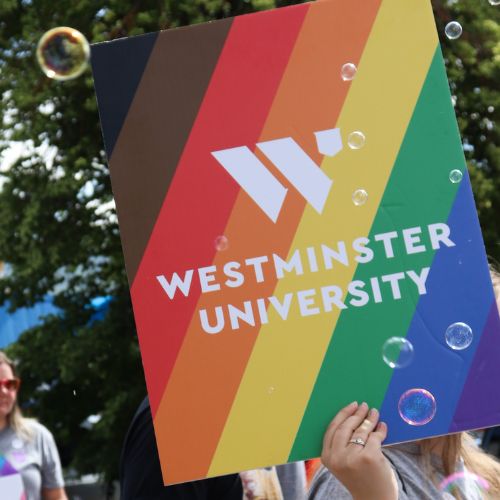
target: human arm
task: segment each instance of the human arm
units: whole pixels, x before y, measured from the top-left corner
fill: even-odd
[[[383,423],[379,423],[379,412],[373,408],[369,413],[367,404],[351,403],[336,415],[325,433],[321,458],[323,465],[342,483],[352,496],[353,500],[398,500],[398,483],[394,472],[390,464],[381,452],[381,445],[387,434],[387,426]],[[350,441],[359,437],[366,445],[355,444]]]
[[[42,491],[42,496],[43,500],[68,500],[64,488],[43,488]]]
[[[42,497],[43,500],[68,500],[64,488],[64,484],[61,463],[57,447],[53,436],[48,429],[38,423],[38,431],[39,447],[41,459],[40,468],[41,477]]]

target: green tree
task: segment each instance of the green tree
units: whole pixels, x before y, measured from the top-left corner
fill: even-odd
[[[133,412],[145,393],[144,383],[115,213],[105,209],[112,198],[90,70],[77,79],[61,83],[46,78],[33,58],[38,40],[48,28],[65,25],[81,30],[91,43],[302,2],[271,0],[41,0],[1,0],[0,7],[0,107],[3,118],[0,132],[5,150],[9,141],[30,141],[32,147],[1,173],[3,185],[0,195],[0,260],[8,262],[10,271],[0,280],[0,303],[8,303],[12,309],[33,304],[50,294],[62,314],[47,317],[41,326],[26,332],[8,351],[21,362],[23,382],[22,396],[27,412],[37,416],[53,430],[66,463],[82,472],[104,472],[109,480],[117,476],[120,445]],[[457,19],[464,25],[464,35],[458,40],[442,39],[461,131],[468,145],[466,152],[489,254],[500,260],[499,228],[500,162],[498,118],[500,99],[495,83],[500,81],[500,9],[490,6],[487,0],[462,0],[458,2],[438,0],[434,3],[439,32],[450,19]],[[93,320],[92,298],[113,296],[106,314],[101,320]],[[81,425],[90,414],[102,416],[90,429]],[[55,147],[53,161],[43,147]]]

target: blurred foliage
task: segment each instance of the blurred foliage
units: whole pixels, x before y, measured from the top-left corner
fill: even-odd
[[[62,314],[46,318],[43,325],[26,332],[8,352],[19,361],[23,380],[22,399],[26,413],[35,415],[55,433],[65,464],[81,473],[101,472],[109,479],[116,478],[121,445],[128,423],[145,392],[145,388],[114,208],[109,208],[112,197],[90,70],[76,80],[60,83],[46,78],[36,63],[34,55],[37,42],[46,29],[64,25],[79,29],[92,43],[302,2],[269,0],[1,0],[0,5],[0,106],[2,117],[0,150],[7,148],[12,141],[28,141],[29,149],[10,165],[2,160],[0,203],[0,260],[9,263],[10,272],[0,280],[0,303],[8,303],[12,309],[33,304],[50,293]],[[449,20],[459,20],[465,29],[459,40],[441,39],[457,114],[488,252],[500,261],[500,179],[499,119],[500,105],[500,9],[483,0],[433,1],[440,35]],[[108,312],[101,321],[92,321],[91,298],[113,296]],[[82,424],[90,414],[102,417],[92,426]]]

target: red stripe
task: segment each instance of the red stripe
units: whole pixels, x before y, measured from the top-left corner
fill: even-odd
[[[210,151],[243,145],[253,145],[258,139],[308,8],[307,4],[287,9],[285,23],[282,13],[271,12],[237,18],[230,31],[213,76],[151,236],[131,289],[132,298],[152,412],[155,414],[200,294],[200,289],[195,275],[189,296],[180,300],[170,301],[154,276],[164,274],[169,280],[173,273],[211,264],[215,252],[213,240],[223,232],[237,196],[239,188],[210,155]],[[266,72],[258,71],[265,60]]]

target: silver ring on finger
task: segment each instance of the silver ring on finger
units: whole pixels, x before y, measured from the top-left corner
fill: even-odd
[[[366,446],[366,442],[361,438],[354,438],[349,441],[349,443],[355,444],[364,447]]]

